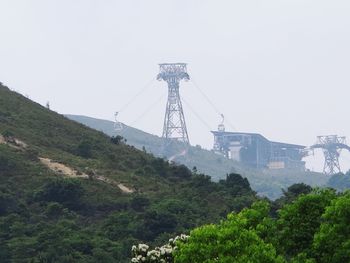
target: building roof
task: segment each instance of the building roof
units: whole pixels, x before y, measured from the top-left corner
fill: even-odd
[[[249,136],[258,137],[271,143],[277,145],[282,148],[297,148],[302,149],[306,148],[306,146],[294,144],[279,142],[271,141],[267,139],[267,138],[260,134],[256,133],[237,132],[230,132],[214,131],[210,131],[215,135],[228,135],[228,136],[232,135]]]

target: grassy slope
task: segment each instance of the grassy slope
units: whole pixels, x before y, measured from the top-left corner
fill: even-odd
[[[255,194],[249,189],[229,186],[224,183],[212,183],[205,175],[192,175],[187,168],[168,164],[166,161],[124,144],[114,145],[107,135],[70,120],[37,104],[5,87],[0,84],[0,134],[13,136],[29,145],[24,149],[17,149],[0,143],[0,261],[11,258],[17,262],[38,261],[38,257],[45,258],[50,262],[55,257],[56,262],[63,262],[62,257],[74,258],[73,262],[101,262],[97,259],[102,256],[118,262],[127,261],[130,244],[140,241],[155,242],[162,242],[169,237],[205,223],[216,222],[230,211],[242,209],[256,199]],[[64,164],[82,172],[94,171],[98,175],[102,175],[137,190],[135,194],[124,194],[119,188],[96,180],[78,179],[84,191],[80,199],[72,203],[60,200],[60,195],[48,198],[44,194],[37,200],[38,193],[53,190],[46,185],[54,178],[61,178],[40,163],[38,157],[45,157]],[[81,145],[87,145],[89,156],[82,157]],[[47,235],[51,236],[43,243],[43,238]],[[58,213],[52,218],[52,210]],[[61,247],[58,253],[53,247]],[[53,234],[55,230],[60,234]]]
[[[179,157],[174,161],[185,165],[190,168],[197,167],[198,171],[210,175],[215,182],[226,177],[226,174],[235,171],[243,171],[244,169],[236,162],[227,159],[210,151],[203,149],[198,146],[190,146],[187,156]],[[147,152],[149,152],[156,156],[163,156],[162,148],[163,144],[163,139],[155,135],[149,134],[137,129],[124,125],[124,129],[117,133],[127,139],[127,143],[134,146],[139,149],[145,148]],[[65,115],[70,119],[74,120],[87,126],[103,132],[110,136],[115,136],[114,123],[110,121],[97,119],[85,116],[69,115]],[[174,149],[165,156],[168,158],[177,153],[176,147],[182,149],[181,144],[175,145]]]
[[[178,157],[175,161],[185,165],[190,168],[195,167],[201,172],[210,175],[214,181],[225,178],[226,174],[234,171],[247,177],[252,186],[252,188],[260,194],[268,197],[272,199],[278,198],[282,193],[281,188],[285,189],[295,183],[299,183],[303,182],[312,186],[321,186],[326,184],[328,178],[323,174],[312,172],[286,171],[260,171],[246,167],[242,167],[239,163],[229,160],[210,151],[203,149],[198,146],[191,146],[187,155]],[[126,125],[123,130],[117,133],[127,139],[128,143],[140,149],[144,147],[147,151],[152,153],[156,156],[162,156],[162,138],[152,135]],[[68,118],[84,124],[90,127],[103,132],[111,136],[116,135],[113,122],[109,121],[92,118],[84,116],[72,115],[67,115]],[[169,158],[174,152],[165,157]]]

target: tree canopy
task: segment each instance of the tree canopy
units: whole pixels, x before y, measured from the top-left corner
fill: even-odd
[[[350,262],[350,191],[338,194],[332,189],[315,189],[308,193],[308,189],[303,186],[297,185],[291,189],[307,189],[306,193],[298,190],[299,196],[289,203],[285,203],[275,216],[271,211],[271,204],[267,201],[257,201],[250,208],[246,208],[237,213],[229,213],[226,219],[217,224],[209,224],[194,229],[184,241],[180,240],[176,243],[176,247],[172,249],[172,255],[167,257],[166,261],[155,256],[151,258],[141,256],[136,254],[132,262],[161,263],[185,263],[189,262],[200,263],[239,263],[248,262],[253,263],[278,262],[307,263],[339,263]]]

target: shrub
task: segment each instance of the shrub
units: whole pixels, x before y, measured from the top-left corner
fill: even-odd
[[[119,135],[115,136],[112,136],[111,138],[111,142],[116,145],[119,145],[123,143],[126,143],[126,139],[123,137]]]
[[[84,158],[91,158],[92,156],[92,146],[90,142],[85,140],[81,142],[80,142],[77,148],[77,155],[78,155]]]
[[[55,202],[67,205],[79,204],[80,200],[84,193],[84,190],[81,184],[81,182],[77,179],[63,178],[59,178],[48,181],[41,189],[35,193],[35,199],[37,200],[49,202]]]

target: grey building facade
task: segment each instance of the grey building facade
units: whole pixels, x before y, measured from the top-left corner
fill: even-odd
[[[305,155],[306,146],[284,143],[271,141],[260,134],[252,133],[231,132],[221,131],[212,131],[214,138],[214,151],[227,157],[227,158],[235,160],[247,166],[259,169],[286,169],[305,170],[305,162],[302,160]]]

